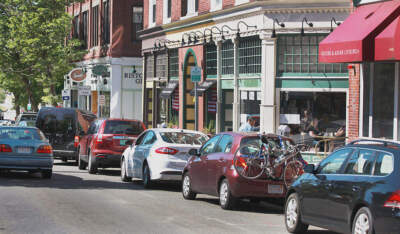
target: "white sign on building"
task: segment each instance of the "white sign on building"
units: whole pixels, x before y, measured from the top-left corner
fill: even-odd
[[[79,86],[78,89],[78,95],[81,96],[90,96],[91,94],[91,86]]]

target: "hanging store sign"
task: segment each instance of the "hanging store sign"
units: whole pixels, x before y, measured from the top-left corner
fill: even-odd
[[[69,77],[75,82],[83,82],[86,78],[86,72],[84,72],[82,68],[77,68],[73,69],[69,74]]]
[[[105,106],[106,104],[106,99],[105,95],[99,95],[99,105],[101,106]]]
[[[191,81],[194,82],[200,82],[201,80],[201,68],[199,67],[192,67],[191,70]]]
[[[108,68],[106,66],[102,65],[97,65],[93,67],[92,72],[94,75],[101,76],[109,76]]]
[[[91,87],[89,86],[79,86],[78,89],[78,95],[81,96],[90,96],[91,94]]]

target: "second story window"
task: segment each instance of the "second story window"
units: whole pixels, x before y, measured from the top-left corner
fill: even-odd
[[[79,16],[75,16],[73,20],[73,38],[80,39],[80,23]]]
[[[181,0],[181,17],[188,16],[195,14],[198,10],[199,4],[199,0]]]
[[[143,29],[143,7],[139,6],[135,6],[133,7],[132,8],[132,41],[137,41],[138,39],[137,32]]]
[[[110,15],[109,0],[103,2],[103,33],[102,31],[103,43],[105,44],[109,44],[110,42]]]
[[[149,26],[151,27],[155,25],[156,21],[156,0],[149,0],[149,15],[148,13],[149,19]]]
[[[211,11],[221,10],[222,8],[222,0],[211,0]]]
[[[98,45],[98,38],[99,20],[99,8],[100,7],[96,6],[92,8],[92,20],[93,22],[91,26],[92,38],[92,42],[91,47],[94,47]]]
[[[88,12],[86,11],[82,13],[82,33],[83,47],[86,48],[87,48],[88,42]]]
[[[169,23],[170,21],[171,16],[172,0],[163,0],[163,7],[164,5],[163,12],[163,23]]]

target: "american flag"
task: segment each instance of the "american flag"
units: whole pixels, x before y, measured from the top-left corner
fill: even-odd
[[[208,112],[211,113],[216,113],[217,105],[217,89],[213,87],[214,88],[210,88],[208,92]]]
[[[172,95],[172,109],[179,111],[179,93],[177,89],[176,88]]]

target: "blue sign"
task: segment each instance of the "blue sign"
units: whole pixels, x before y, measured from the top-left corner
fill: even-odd
[[[191,70],[191,81],[194,82],[200,82],[201,80],[201,68],[199,67],[192,67]]]
[[[68,96],[64,96],[61,98],[65,101],[69,100],[71,98]]]

